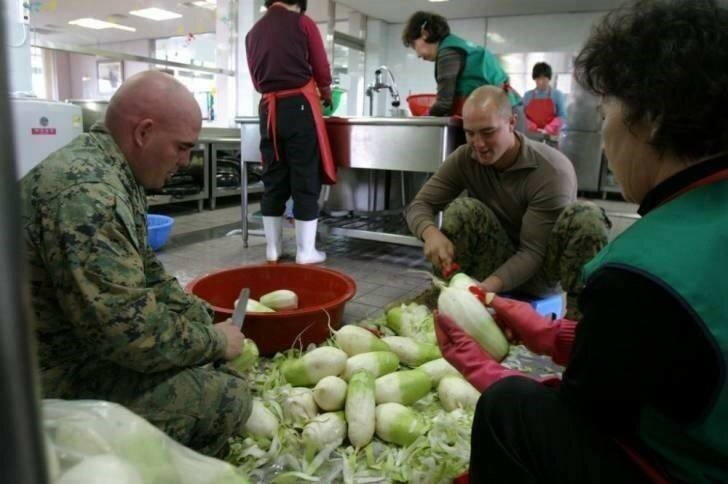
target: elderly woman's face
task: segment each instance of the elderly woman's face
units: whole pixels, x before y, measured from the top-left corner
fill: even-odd
[[[412,47],[416,53],[418,57],[424,60],[431,61],[435,61],[437,56],[438,43],[428,43],[425,39],[425,35],[424,35],[414,40]]]
[[[603,147],[608,164],[614,175],[626,200],[636,203],[641,203],[647,193],[655,186],[660,166],[658,154],[648,142],[651,127],[642,122],[629,128],[624,121],[624,104],[616,98],[603,97],[600,103],[599,108],[604,120],[602,125]]]

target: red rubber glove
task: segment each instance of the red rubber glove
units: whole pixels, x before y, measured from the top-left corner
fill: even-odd
[[[453,275],[460,271],[461,269],[460,265],[456,262],[452,262],[449,267],[442,270],[442,274],[443,278],[447,281],[449,281]]]
[[[528,376],[520,372],[503,367],[496,361],[474,340],[447,316],[435,311],[435,332],[443,357],[455,367],[467,381],[471,383],[475,388],[482,392],[494,383],[507,376]]]
[[[491,299],[489,294],[486,300],[488,306],[494,309],[496,313],[494,317],[498,323],[510,330],[515,338],[523,342],[528,349],[535,353],[550,356],[555,363],[565,366],[568,361],[575,334],[576,322],[566,319],[553,320],[549,317],[543,316],[536,312],[530,304],[524,302],[503,297],[495,296]]]

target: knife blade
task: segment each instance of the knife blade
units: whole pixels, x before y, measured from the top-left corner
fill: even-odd
[[[232,324],[238,328],[242,329],[243,324],[246,313],[247,303],[249,298],[250,292],[249,288],[243,288],[239,294],[238,303],[233,313],[232,320]]]

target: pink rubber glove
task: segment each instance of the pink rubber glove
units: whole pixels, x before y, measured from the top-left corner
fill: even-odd
[[[536,312],[529,303],[498,296],[491,296],[490,292],[486,298],[487,305],[495,310],[495,318],[501,325],[510,330],[515,338],[523,342],[528,349],[535,353],[550,356],[555,363],[565,365],[568,361],[575,334],[576,322],[565,319],[553,320],[549,317],[543,316]]]
[[[435,312],[435,332],[443,357],[455,367],[467,381],[471,383],[475,388],[482,392],[494,383],[507,376],[528,376],[518,371],[507,369],[494,360],[483,348],[446,315]]]
[[[563,121],[560,117],[556,117],[546,125],[544,129],[548,134],[553,136],[558,135],[563,125]]]

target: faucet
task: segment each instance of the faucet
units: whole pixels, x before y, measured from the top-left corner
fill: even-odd
[[[366,94],[370,99],[370,115],[373,115],[373,92],[379,92],[383,89],[387,89],[392,97],[392,101],[391,103],[392,107],[397,108],[400,106],[400,96],[397,88],[395,79],[392,73],[387,66],[383,65],[375,69],[375,79],[374,84],[372,84],[367,87]],[[389,79],[389,83],[385,80],[382,79],[382,75],[386,73]]]

